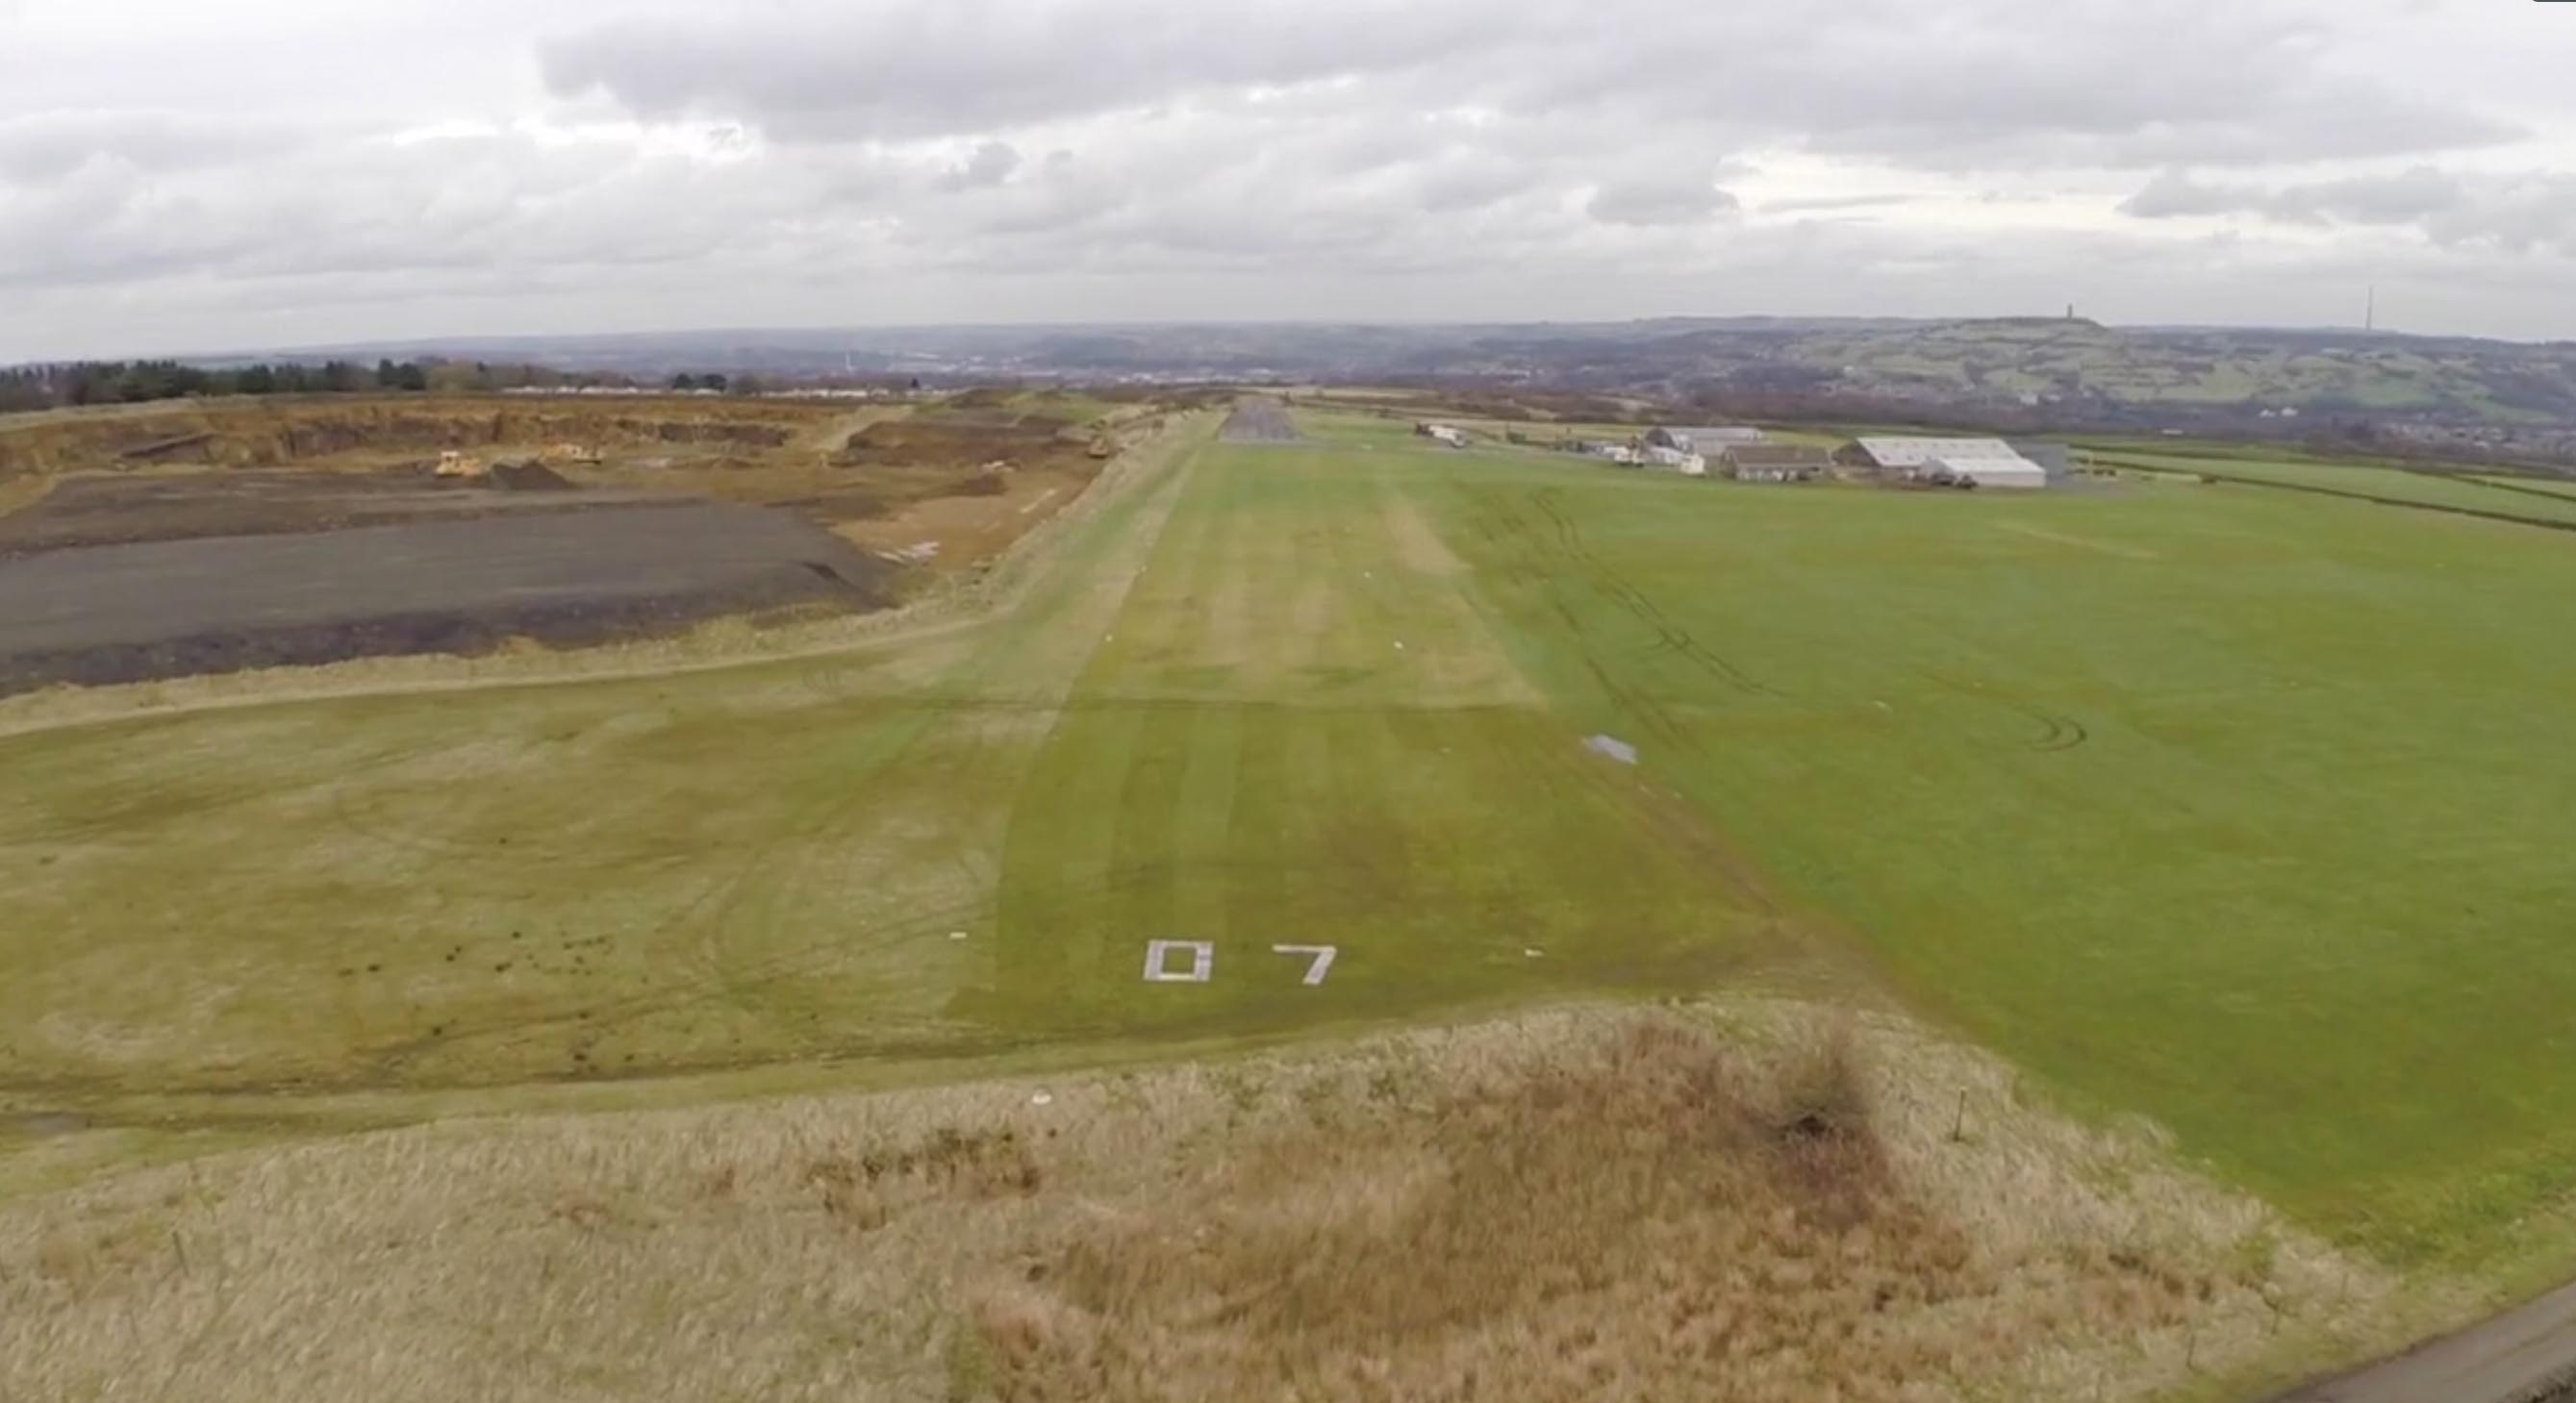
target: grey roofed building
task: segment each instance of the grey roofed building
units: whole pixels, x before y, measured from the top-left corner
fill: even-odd
[[[1712,456],[1733,445],[1763,443],[1767,437],[1763,430],[1747,426],[1659,426],[1646,432],[1645,440],[1651,445],[1698,452],[1705,456]]]
[[[1790,481],[1807,480],[1827,475],[1833,466],[1832,454],[1824,448],[1797,445],[1739,444],[1727,447],[1722,456],[1724,475],[1740,481]]]
[[[1868,464],[1883,469],[1903,471],[1923,468],[1936,459],[2009,459],[2019,457],[2002,439],[1985,438],[1864,436],[1856,440],[1855,447]]]

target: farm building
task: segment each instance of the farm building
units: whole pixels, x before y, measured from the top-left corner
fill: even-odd
[[[1972,484],[1978,488],[2039,489],[2047,486],[2046,474],[2039,466],[2015,455],[2001,457],[1962,454],[1954,456],[1947,455],[1930,460],[1923,475],[1938,481],[1954,484]]]
[[[1643,450],[1644,463],[1648,466],[1695,477],[1706,476],[1707,462],[1700,454],[1687,450],[1651,444]]]
[[[1832,455],[1823,448],[1788,445],[1743,444],[1727,447],[1721,457],[1723,475],[1739,481],[1752,482],[1774,482],[1811,481],[1827,475],[1833,464]]]
[[[1716,426],[1684,427],[1658,426],[1647,431],[1643,440],[1649,448],[1659,447],[1700,454],[1704,458],[1713,459],[1727,447],[1740,444],[1758,444],[1766,441],[1766,434],[1760,429],[1742,426]]]
[[[2021,456],[2001,439],[1935,438],[1864,436],[1843,453],[1844,460],[1894,478],[1974,482],[1978,487],[2038,488],[2046,486],[2047,476],[2040,466]]]
[[[2059,482],[2073,475],[2077,469],[2076,454],[2064,443],[2027,440],[2013,440],[2008,444],[2017,454],[2041,467],[2050,482]]]

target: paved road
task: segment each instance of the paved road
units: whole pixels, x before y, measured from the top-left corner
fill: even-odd
[[[2556,1403],[2576,1399],[2576,1284],[2571,1284],[2465,1331],[2426,1344],[2405,1354],[2333,1380],[2312,1384],[2280,1397],[2275,1403]]]

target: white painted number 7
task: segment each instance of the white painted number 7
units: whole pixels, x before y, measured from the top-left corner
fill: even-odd
[[[1282,955],[1311,957],[1311,963],[1303,979],[1304,984],[1311,986],[1322,985],[1338,954],[1338,946],[1273,945],[1273,952]]]

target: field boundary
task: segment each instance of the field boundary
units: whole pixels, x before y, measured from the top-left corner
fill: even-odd
[[[2296,483],[2198,468],[2173,468],[2103,453],[2095,461],[2128,470],[2180,475],[2196,475],[2214,482],[2350,500],[2386,506],[2530,526],[2559,532],[2576,533],[2576,522],[2518,515],[2508,512],[2388,496],[2364,491],[2306,483]],[[2569,500],[2558,494],[2519,489],[2507,489],[2488,482],[2473,485],[2562,501]],[[2445,475],[2424,474],[2446,481],[2472,481]]]

